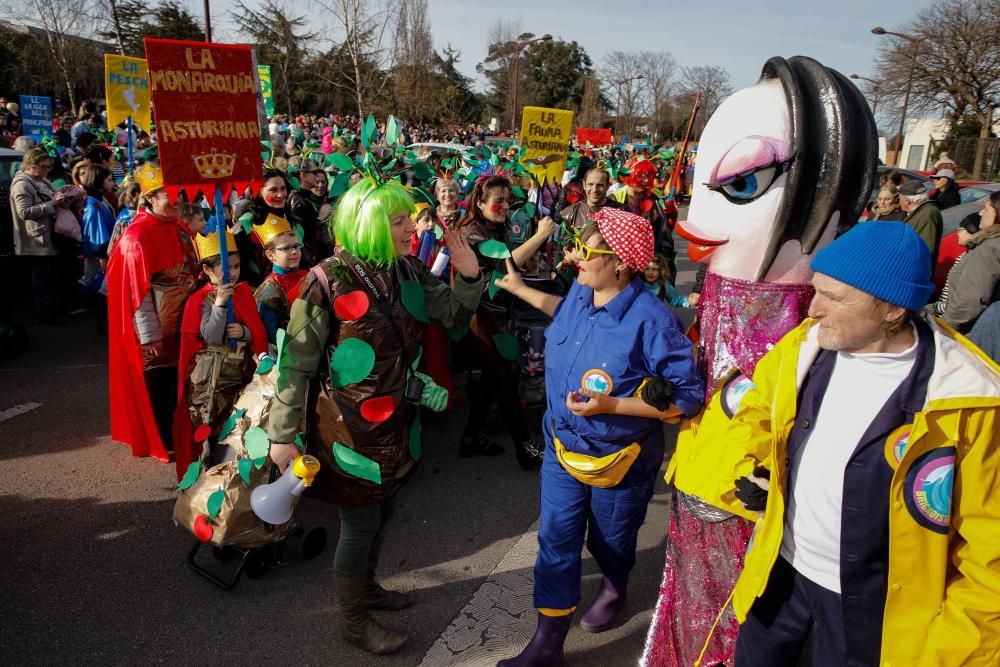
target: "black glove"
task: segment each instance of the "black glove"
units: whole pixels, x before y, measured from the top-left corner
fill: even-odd
[[[642,388],[641,397],[644,402],[649,405],[660,411],[664,411],[670,407],[674,393],[674,386],[669,380],[662,378],[653,378]]]
[[[768,491],[762,488],[748,477],[743,477],[735,480],[736,491],[734,496],[744,505],[747,510],[754,511],[761,511],[765,510]],[[753,472],[753,476],[757,478],[770,479],[770,472],[762,466],[757,466]]]

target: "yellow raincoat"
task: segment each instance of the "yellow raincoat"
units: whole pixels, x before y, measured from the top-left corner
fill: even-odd
[[[1000,666],[1000,368],[955,331],[937,321],[929,322],[934,336],[935,367],[928,382],[925,408],[915,415],[914,423],[894,432],[886,444],[886,458],[895,469],[890,488],[889,553],[889,587],[884,611],[881,666]],[[717,394],[704,414],[684,427],[668,475],[679,489],[724,509],[758,521],[733,598],[734,612],[743,623],[755,599],[763,593],[781,546],[788,479],[784,464],[787,442],[795,417],[798,390],[820,350],[813,320],[807,320],[784,337],[757,365],[753,380],[755,388],[747,392],[731,422],[721,411]],[[922,526],[908,505],[925,500],[907,486],[907,473],[921,461],[934,461],[932,451],[954,448],[953,488],[946,535]],[[772,471],[766,509],[762,516],[747,512],[733,496],[734,480],[749,474],[759,461]]]

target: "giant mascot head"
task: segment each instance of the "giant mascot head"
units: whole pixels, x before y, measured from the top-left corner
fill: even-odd
[[[877,153],[877,135],[874,118],[864,97],[846,77],[810,58],[798,56],[786,60],[777,56],[766,61],[759,82],[730,96],[709,119],[699,143],[691,205],[686,222],[679,224],[679,233],[690,241],[690,259],[708,263],[710,271],[721,276],[755,282],[808,283],[812,275],[808,267],[812,255],[834,237],[839,222],[855,221],[867,200],[873,184]]]

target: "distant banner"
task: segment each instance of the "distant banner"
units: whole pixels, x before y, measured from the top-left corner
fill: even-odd
[[[105,87],[108,122],[109,129],[132,117],[133,124],[147,132],[151,132],[151,117],[148,75],[146,61],[143,59],[105,53]]]
[[[260,84],[260,88],[264,103],[267,116],[270,120],[275,114],[271,73],[271,66],[257,65]]]
[[[537,166],[530,170],[540,182],[551,181],[560,183],[566,166],[568,148],[572,133],[573,111],[528,106],[523,109],[521,128],[519,140],[522,147],[527,147],[523,160],[534,162]]]
[[[40,143],[43,137],[53,135],[53,125],[52,102],[51,97],[37,96],[29,96],[21,95],[20,100],[20,113],[22,121],[22,134],[30,137]]]
[[[259,189],[262,178],[262,168],[257,111],[257,96],[251,50],[249,46],[146,38],[145,42],[151,95],[156,112],[156,135],[164,182],[172,196],[182,188],[192,195],[200,189],[208,196],[217,185],[226,195],[232,187],[241,192],[247,188]]]
[[[613,140],[612,135],[612,130],[609,128],[578,128],[576,132],[576,141],[579,146],[583,146],[588,143],[592,146],[603,146],[612,144]]]

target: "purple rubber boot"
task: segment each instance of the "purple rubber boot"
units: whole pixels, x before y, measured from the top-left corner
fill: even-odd
[[[581,618],[580,625],[583,630],[593,633],[603,632],[614,626],[620,613],[624,607],[626,599],[626,586],[619,587],[612,583],[608,578],[604,577],[596,599]]]
[[[563,645],[571,623],[572,614],[554,617],[539,614],[536,632],[524,651],[517,656],[498,662],[496,667],[560,667],[563,663]]]

